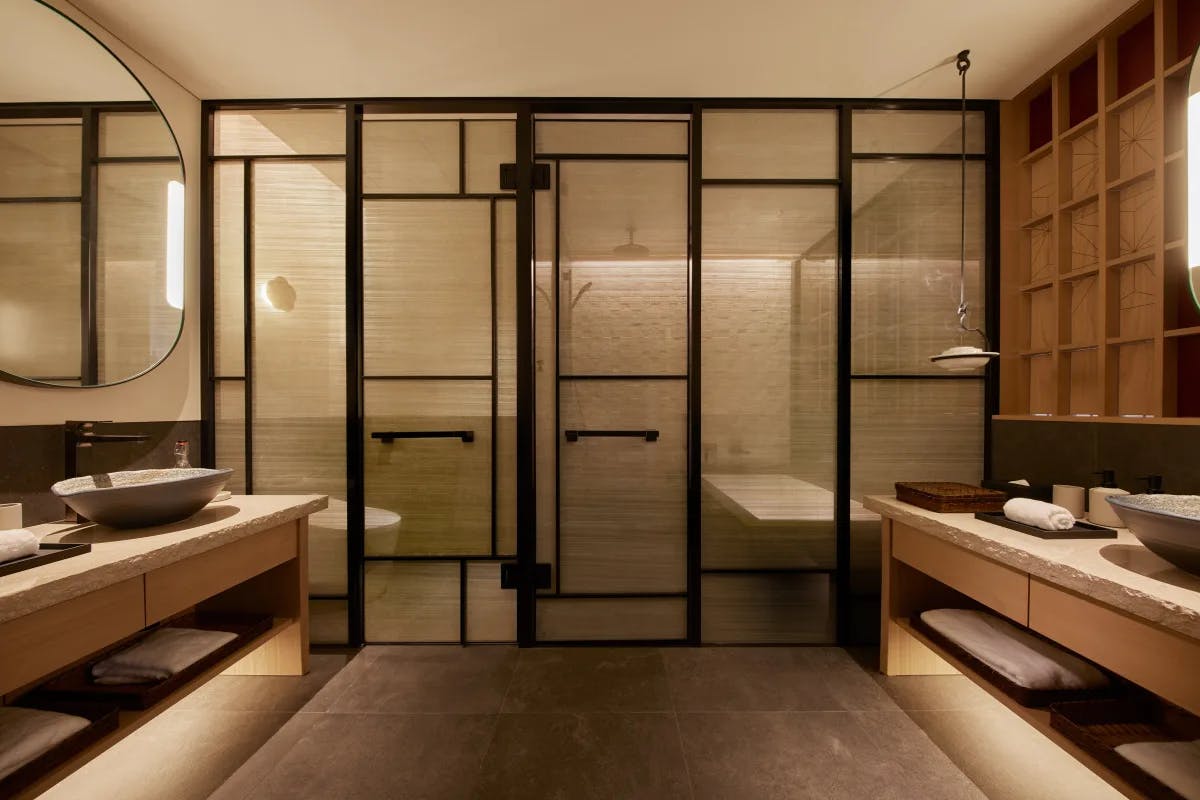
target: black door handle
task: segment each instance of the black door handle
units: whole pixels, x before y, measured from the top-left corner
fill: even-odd
[[[630,438],[641,438],[648,442],[656,442],[659,437],[659,431],[654,429],[638,430],[586,430],[568,429],[563,432],[568,442],[576,442],[583,437],[604,437],[615,438],[619,437]]]
[[[446,438],[457,438],[466,443],[473,443],[475,436],[473,430],[457,430],[453,431],[379,431],[371,433],[371,438],[380,440],[386,444],[392,443],[397,439]]]

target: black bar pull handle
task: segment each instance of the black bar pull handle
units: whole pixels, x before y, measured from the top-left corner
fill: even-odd
[[[659,431],[654,429],[638,430],[586,430],[568,429],[564,431],[565,437],[568,442],[576,442],[583,437],[611,437],[642,438],[647,442],[656,442],[659,437]]]
[[[455,430],[453,431],[379,431],[371,433],[371,438],[380,440],[386,444],[391,444],[397,439],[447,438],[458,438],[464,443],[474,443],[475,435],[473,430]]]

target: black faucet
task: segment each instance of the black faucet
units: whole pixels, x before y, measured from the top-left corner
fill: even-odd
[[[77,458],[79,448],[90,447],[94,444],[101,443],[132,442],[143,442],[151,437],[147,434],[100,434],[93,431],[94,427],[100,421],[66,421],[65,426],[65,478],[73,478],[78,476],[78,469]]]

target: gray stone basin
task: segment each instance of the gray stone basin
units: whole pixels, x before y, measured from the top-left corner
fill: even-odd
[[[1143,494],[1139,495],[1111,496],[1107,498],[1125,525],[1143,545],[1156,554],[1183,570],[1200,575],[1200,496],[1190,495]]]
[[[210,502],[222,489],[232,473],[232,469],[177,468],[113,472],[68,479],[54,484],[50,490],[81,516],[98,523],[116,528],[139,528],[179,521],[194,514]]]

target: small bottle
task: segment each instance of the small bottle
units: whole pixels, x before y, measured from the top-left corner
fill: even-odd
[[[175,461],[174,468],[190,468],[189,457],[189,443],[185,440],[180,440],[175,443],[174,452]]]
[[[1128,495],[1127,491],[1117,487],[1114,470],[1103,470],[1094,474],[1102,475],[1100,486],[1089,489],[1088,520],[1094,524],[1109,527],[1122,527],[1123,523],[1106,498],[1115,495]]]
[[[1147,487],[1146,494],[1164,494],[1163,479],[1161,475],[1151,474],[1138,479],[1147,482]]]

